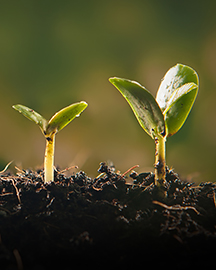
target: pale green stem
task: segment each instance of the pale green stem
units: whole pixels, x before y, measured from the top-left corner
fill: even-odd
[[[46,137],[46,146],[44,162],[44,182],[47,183],[53,181],[54,181],[54,155],[55,141],[55,137],[56,133],[52,133],[49,137]]]
[[[156,147],[155,152],[155,185],[159,187],[164,186],[166,181],[166,171],[165,166],[166,164],[165,149],[166,138],[161,136],[159,136],[155,138],[155,143]]]

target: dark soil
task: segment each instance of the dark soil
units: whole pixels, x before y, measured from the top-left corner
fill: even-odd
[[[55,172],[55,182],[44,185],[43,180],[43,171],[35,172],[28,170],[15,176],[5,173],[0,178],[0,269],[36,270],[41,269],[74,269],[81,266],[100,268],[106,266],[141,266],[149,264],[153,266],[166,266],[166,268],[179,269],[187,265],[200,266],[200,261],[205,261],[206,266],[215,261],[216,243],[216,205],[215,198],[216,184],[209,182],[202,183],[198,186],[183,181],[171,170],[167,170],[167,198],[161,198],[154,184],[154,173],[148,173],[139,174],[132,172],[129,178],[134,181],[129,186],[120,173],[116,173],[114,168],[102,163],[99,169],[100,176],[93,180],[81,171],[74,175],[67,177],[59,171]]]

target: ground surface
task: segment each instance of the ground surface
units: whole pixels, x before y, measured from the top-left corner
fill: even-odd
[[[163,199],[158,194],[157,189],[154,185],[154,173],[148,173],[138,174],[134,172],[129,177],[134,184],[128,185],[120,173],[116,173],[114,168],[102,163],[99,169],[101,175],[94,179],[89,178],[85,173],[81,171],[69,177],[59,172],[55,172],[55,182],[45,185],[42,180],[44,175],[42,171],[33,172],[28,170],[20,172],[16,176],[5,173],[0,176],[0,261],[1,269],[35,270],[40,269],[74,269],[74,265],[99,267],[108,266],[139,266],[150,262],[154,265],[163,266],[172,265],[176,269],[192,264],[196,266],[202,261],[208,264],[215,260],[216,244],[216,209],[215,196],[216,184],[209,182],[200,183],[199,187],[180,180],[177,174],[172,171],[167,170],[167,198]]]

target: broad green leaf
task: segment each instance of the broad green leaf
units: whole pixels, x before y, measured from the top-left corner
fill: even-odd
[[[38,113],[34,111],[34,110],[23,105],[18,104],[16,105],[11,106],[16,110],[22,114],[30,120],[36,123],[41,128],[42,132],[44,132],[46,128],[47,122],[47,120]]]
[[[180,64],[178,64],[173,67],[169,69],[162,80],[157,93],[156,100],[158,103],[162,111],[166,110],[170,103],[169,101],[175,90],[179,88],[183,85],[187,83],[195,83],[197,86],[199,83],[198,76],[196,72],[191,68],[188,66]]]
[[[166,133],[167,137],[174,135],[182,126],[186,120],[190,112],[196,98],[198,91],[198,87],[196,84],[192,83],[187,83],[176,90],[171,97],[168,103],[167,102],[167,107],[164,113],[166,129]]]
[[[144,130],[153,138],[158,135],[162,134],[164,137],[165,128],[164,117],[155,99],[145,87],[141,86],[139,83],[125,79],[118,78],[114,77],[109,79],[109,80],[120,92],[127,101],[132,109],[139,123]]]
[[[82,101],[81,102],[72,104],[70,106],[66,107],[59,111],[54,115],[52,117],[49,121],[47,127],[46,131],[46,135],[48,135],[52,133],[53,132],[58,132],[71,122],[74,118],[79,116],[80,114],[88,105],[86,102]]]

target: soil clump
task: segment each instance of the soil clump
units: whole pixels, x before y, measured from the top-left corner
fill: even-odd
[[[149,262],[152,266],[162,266],[179,269],[187,265],[198,266],[202,260],[209,266],[215,261],[216,241],[216,205],[215,198],[216,184],[211,182],[204,182],[196,186],[192,183],[182,181],[177,174],[167,168],[166,173],[166,186],[167,198],[161,198],[154,184],[154,173],[140,173],[132,172],[129,177],[132,183],[128,185],[126,177],[115,171],[114,167],[101,163],[99,170],[100,175],[93,179],[89,177],[82,171],[68,177],[60,171],[55,171],[55,181],[49,184],[43,184],[43,170],[34,171],[28,170],[20,172],[16,175],[5,173],[0,176],[0,261],[1,269],[33,270],[42,269],[71,269],[80,266],[103,267],[118,266],[125,267],[130,265],[137,266],[142,266]]]

